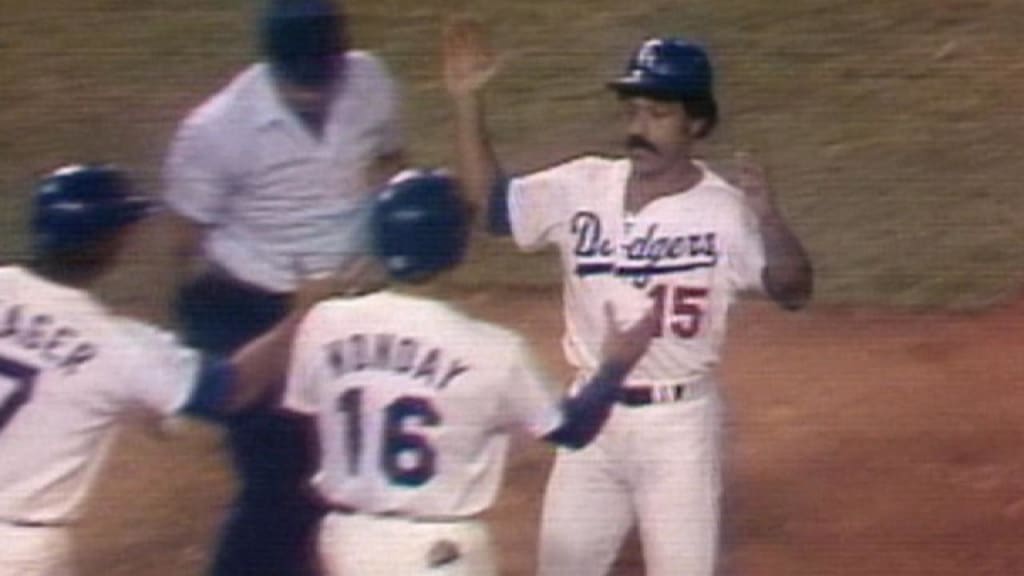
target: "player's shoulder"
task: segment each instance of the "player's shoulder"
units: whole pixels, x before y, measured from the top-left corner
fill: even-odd
[[[692,191],[694,197],[698,197],[707,202],[727,208],[739,210],[745,209],[746,203],[745,193],[726,179],[714,167],[703,161],[698,161],[697,164],[704,175],[696,188]]]
[[[86,291],[47,280],[28,269],[17,265],[0,266],[0,285],[4,285],[7,296],[17,300],[21,295],[29,302],[37,302],[62,308],[71,313],[76,312],[89,315],[97,315],[107,312],[102,304]]]
[[[518,332],[512,329],[472,315],[456,308],[453,304],[441,303],[451,309],[457,314],[461,315],[465,322],[469,325],[474,336],[474,342],[493,348],[508,349],[518,346],[524,342],[523,336]]]
[[[113,341],[119,341],[119,333],[113,312],[93,295],[84,290],[54,282],[37,275],[30,270],[18,266],[0,267],[0,286],[3,286],[2,294],[5,299],[23,304],[39,313],[49,316],[51,321],[71,327],[77,332],[88,335],[90,341],[97,345]]]
[[[346,73],[369,74],[389,74],[389,70],[381,58],[371,52],[364,50],[348,50],[344,56]]]
[[[588,182],[598,182],[623,177],[629,170],[628,160],[613,158],[591,154],[586,154],[559,161],[548,165],[523,176],[520,178]]]
[[[146,349],[158,345],[163,345],[177,347],[179,343],[177,336],[173,333],[156,326],[131,317],[120,315],[113,315],[110,319],[112,325],[115,329],[118,337],[130,343],[135,347]]]
[[[313,337],[321,333],[326,334],[339,327],[346,328],[350,327],[354,321],[360,322],[377,317],[392,316],[398,318],[407,317],[416,310],[416,299],[405,297],[390,290],[382,290],[354,297],[336,297],[324,300],[314,305],[306,314],[301,323],[300,331]]]
[[[621,158],[615,158],[594,154],[585,154],[568,159],[560,164],[563,169],[585,175],[600,175],[618,173],[628,169],[629,165],[628,160]]]
[[[519,336],[514,331],[477,317],[467,312],[454,303],[434,298],[391,290],[385,290],[354,298],[337,298],[319,304],[312,310],[323,315],[330,322],[336,322],[346,315],[357,313],[366,318],[377,316],[386,316],[390,318],[401,318],[416,328],[429,327],[431,331],[439,334],[444,333],[472,334],[473,346],[489,344],[504,345],[512,342]]]
[[[343,90],[354,90],[358,92],[364,92],[368,90],[380,90],[389,89],[393,81],[392,75],[386,64],[377,56],[370,52],[362,50],[351,50],[345,53],[345,61]]]
[[[236,123],[239,118],[250,117],[253,107],[258,106],[270,96],[270,70],[266,63],[261,62],[249,65],[234,76],[223,86],[190,111],[183,122],[185,126],[195,129],[207,128],[215,130],[224,125]]]

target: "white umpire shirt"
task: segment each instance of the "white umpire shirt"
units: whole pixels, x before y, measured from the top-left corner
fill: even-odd
[[[370,191],[367,170],[377,158],[399,151],[401,145],[395,84],[382,62],[366,52],[351,51],[346,54],[345,77],[335,94],[321,139],[315,138],[279,98],[267,63],[253,64],[188,116],[177,130],[165,166],[165,200],[175,212],[206,227],[203,248],[205,257],[240,280],[274,293],[295,290],[297,262],[306,272],[330,271],[367,250]]]

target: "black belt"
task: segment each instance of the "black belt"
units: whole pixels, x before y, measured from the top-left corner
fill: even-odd
[[[633,386],[621,388],[617,401],[624,405],[632,407],[646,406],[653,404],[670,403],[682,401],[686,395],[686,386],[682,384],[660,386]]]

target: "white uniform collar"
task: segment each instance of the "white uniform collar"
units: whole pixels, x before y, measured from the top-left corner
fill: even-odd
[[[282,100],[276,88],[270,66],[266,62],[258,64],[258,71],[252,88],[253,92],[251,102],[253,116],[259,129],[265,129],[283,122],[288,122],[289,111]]]

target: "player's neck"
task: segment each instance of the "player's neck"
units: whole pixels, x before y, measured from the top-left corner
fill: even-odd
[[[649,203],[659,198],[684,192],[696,186],[703,177],[703,172],[700,167],[688,158],[673,164],[664,170],[644,173],[632,170],[627,181],[625,207],[628,212],[637,212]]]

